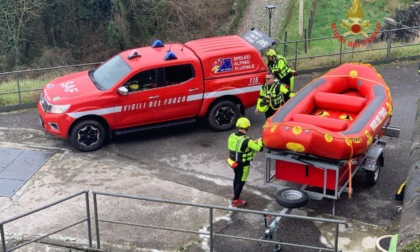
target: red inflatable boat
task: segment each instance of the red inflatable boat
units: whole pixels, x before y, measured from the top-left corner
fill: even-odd
[[[355,156],[365,153],[375,137],[381,137],[383,124],[388,125],[392,114],[392,101],[390,91],[383,79],[370,64],[346,63],[330,71],[311,82],[302,89],[268,120],[264,125],[262,135],[264,146],[272,150],[286,150],[294,152],[309,154],[336,160],[350,159]]]

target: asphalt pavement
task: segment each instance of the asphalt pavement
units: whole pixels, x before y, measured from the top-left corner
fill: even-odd
[[[0,197],[0,222],[72,194],[85,190],[140,196],[228,207],[232,175],[224,163],[226,139],[230,132],[211,132],[203,122],[181,127],[146,132],[114,139],[99,151],[88,153],[77,152],[65,141],[45,133],[38,122],[38,116],[35,108],[0,114],[0,148],[34,150],[52,154],[51,158],[11,197]],[[349,227],[340,227],[339,248],[345,251],[375,251],[375,241],[379,236],[400,232],[400,220],[418,227],[411,217],[417,215],[415,207],[406,206],[394,201],[394,194],[399,184],[405,180],[410,167],[419,167],[412,164],[418,161],[418,139],[413,133],[419,134],[420,123],[415,124],[416,112],[420,90],[420,77],[417,73],[418,62],[399,62],[376,67],[390,87],[394,104],[394,115],[392,120],[402,131],[399,139],[387,139],[387,146],[385,151],[386,169],[381,175],[380,181],[372,188],[367,188],[356,179],[353,200],[345,195],[334,203],[330,200],[312,201],[303,209],[293,210],[292,214],[307,216],[333,218],[348,221]],[[108,251],[134,251],[137,247],[145,251],[207,251],[206,240],[191,234],[121,228],[112,224],[101,224],[101,248]],[[102,216],[129,222],[144,221],[149,225],[169,224],[175,227],[181,222],[183,227],[197,231],[207,228],[208,215],[192,207],[174,207],[120,200],[99,201]],[[6,238],[10,245],[43,234],[63,223],[70,223],[85,214],[82,198],[44,212],[26,217],[20,221],[5,225]],[[279,235],[280,241],[326,247],[333,242],[331,226],[316,222],[306,222],[298,220],[284,220],[280,226]],[[250,203],[248,209],[259,210],[280,211],[281,207],[274,203],[273,196],[276,190],[263,182],[263,154],[256,158],[244,191],[244,196]],[[218,220],[215,229],[222,234],[259,238],[264,230],[263,216],[220,211],[213,216]],[[54,235],[47,241],[49,245],[38,243],[17,251],[70,251],[87,249],[86,226],[72,228]],[[218,237],[215,241],[215,251],[271,251],[271,246],[255,247],[255,242],[235,241]],[[258,138],[263,122],[263,116],[254,114],[251,108],[245,112],[252,124],[250,135]],[[323,73],[310,73],[296,77],[296,88],[301,87]],[[418,199],[418,183],[410,183],[411,199]],[[420,231],[412,228],[407,230],[402,229],[401,237],[407,234],[418,235]],[[336,216],[330,215],[333,204],[337,210]],[[285,246],[282,251],[297,251],[292,247]]]

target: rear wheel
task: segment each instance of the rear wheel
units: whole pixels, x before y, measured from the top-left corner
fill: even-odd
[[[365,169],[366,177],[366,184],[369,186],[374,186],[377,182],[379,177],[380,171],[380,163],[379,158],[376,162],[374,169],[374,171],[366,170]]]
[[[102,147],[105,141],[106,137],[106,133],[103,125],[97,121],[93,120],[84,120],[86,121],[81,121],[76,124],[72,129],[70,136],[70,141],[73,146],[80,151],[87,152],[96,150]]]
[[[233,102],[228,100],[223,100],[225,101],[220,101],[215,104],[211,109],[208,114],[207,120],[209,125],[213,130],[220,131],[224,131],[232,129],[235,125],[237,120],[240,116],[240,111],[237,105]]]

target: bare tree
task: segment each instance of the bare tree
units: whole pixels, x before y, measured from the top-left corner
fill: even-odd
[[[229,16],[230,8],[233,4],[233,0],[215,0],[211,1],[197,0],[112,0],[112,19],[109,24],[108,29],[108,34],[111,44],[124,48],[136,46],[140,44],[149,43],[155,39],[160,39],[166,42],[181,42],[204,37],[213,36],[220,27],[226,22],[226,18]]]
[[[22,52],[26,52],[28,34],[31,28],[31,23],[34,19],[38,18],[42,9],[46,4],[46,0],[2,0],[0,7],[0,29],[2,45],[2,53],[7,52],[10,57],[14,58],[14,63],[17,67],[23,60]]]

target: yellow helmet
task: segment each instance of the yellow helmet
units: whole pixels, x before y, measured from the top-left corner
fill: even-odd
[[[242,128],[247,129],[251,126],[250,122],[246,117],[242,117],[238,119],[236,123],[236,127],[238,128]]]
[[[274,49],[270,49],[266,51],[265,55],[268,56],[276,56],[277,55]]]

